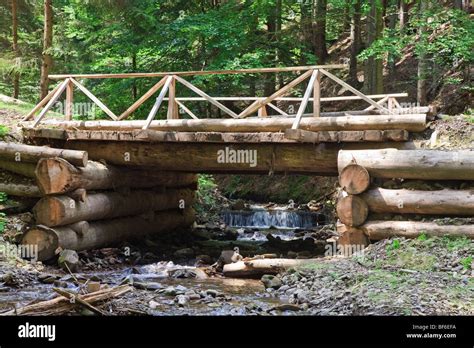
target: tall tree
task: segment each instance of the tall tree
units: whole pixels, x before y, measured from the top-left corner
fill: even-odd
[[[427,65],[428,65],[426,53],[423,44],[425,42],[426,28],[424,24],[419,27],[419,39],[422,44],[418,54],[417,84],[417,102],[421,105],[427,105]],[[429,0],[419,0],[419,12],[424,22],[428,18],[424,12],[429,8]]]
[[[20,54],[18,44],[18,7],[17,0],[11,0],[12,24],[12,48],[15,56],[15,60],[13,76],[13,98],[19,98],[19,81],[20,77],[19,72],[19,62]]]
[[[44,26],[43,41],[42,64],[41,68],[40,91],[41,100],[47,95],[49,82],[48,78],[49,72],[52,66],[53,62],[51,52],[53,33],[53,17],[52,0],[44,0]]]
[[[357,55],[359,54],[361,47],[361,0],[356,0],[354,3],[354,7],[353,11],[350,36],[351,36],[350,64],[350,68],[349,73],[351,85],[358,86],[359,84],[357,76]]]
[[[407,0],[398,0],[399,2],[399,25],[400,31],[403,31],[405,28],[406,24],[408,21],[408,7]]]
[[[364,78],[364,87],[368,93],[375,94],[383,93],[383,62],[381,58],[372,56],[367,59],[366,64]],[[383,25],[383,7],[380,0],[370,0],[370,12],[367,18],[367,46],[371,46],[374,42],[382,37]]]
[[[327,0],[315,0],[314,12],[315,22],[314,24],[315,28],[314,33],[314,41],[315,53],[318,58],[318,63],[323,65],[328,57],[328,53],[326,45],[326,26],[327,4]]]

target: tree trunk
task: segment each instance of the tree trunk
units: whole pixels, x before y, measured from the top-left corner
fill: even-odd
[[[24,235],[21,244],[38,245],[38,260],[43,261],[53,258],[58,248],[76,250],[76,251],[100,248],[119,243],[124,241],[141,239],[148,235],[164,232],[169,232],[175,229],[184,228],[192,224],[194,220],[194,213],[191,207],[183,211],[168,211],[156,213],[152,216],[144,217],[140,216],[128,217],[100,221],[89,223],[87,231],[81,230],[77,231],[73,229],[74,225],[68,226],[51,228],[39,225],[28,230]]]
[[[397,17],[396,6],[388,6],[388,12],[389,10],[387,21],[387,26],[391,33],[395,32]],[[395,72],[396,66],[396,57],[392,54],[388,54],[387,59],[387,66],[390,77],[391,75],[392,77]],[[388,3],[391,4],[391,2]]]
[[[408,15],[408,7],[407,0],[399,0],[399,25],[400,31],[404,31],[409,18]]]
[[[6,183],[0,183],[0,192],[3,192],[7,194],[7,195],[23,197],[40,197],[43,195],[42,194],[37,186],[30,184],[31,185],[26,184]]]
[[[359,83],[357,75],[357,56],[360,52],[361,44],[361,28],[360,24],[361,16],[361,0],[356,0],[354,4],[354,11],[352,19],[351,30],[351,38],[350,61],[350,68],[349,72],[350,82],[355,87],[359,86]]]
[[[381,150],[357,150],[353,151],[341,150],[338,156],[338,168],[340,172],[348,165],[354,162],[363,167],[368,171],[371,177],[388,178],[420,179],[431,180],[474,180],[474,150],[445,151],[431,150],[408,150],[385,149]]]
[[[41,199],[34,208],[34,212],[36,223],[50,227],[66,225],[81,221],[90,221],[108,219],[117,217],[138,215],[152,211],[159,211],[171,209],[182,209],[192,206],[194,199],[194,191],[187,189],[181,190],[167,190],[163,192],[143,191],[133,191],[127,194],[115,192],[107,192],[90,194],[85,198],[84,202],[77,202],[67,196],[48,196]]]
[[[327,4],[327,0],[313,0],[316,1],[315,12],[315,20],[314,41],[315,53],[318,59],[318,64],[324,64],[328,57],[328,53],[326,45],[326,24]]]
[[[364,86],[368,93],[373,94],[379,94],[383,93],[383,62],[381,58],[369,57],[366,63]],[[367,47],[370,47],[374,42],[382,37],[383,25],[383,19],[382,14],[383,10],[381,5],[380,0],[370,0],[370,12],[367,18]]]
[[[355,226],[359,226],[363,224],[366,220],[368,215],[368,207],[365,201],[359,197],[354,195],[349,195],[338,200],[336,209],[339,220],[344,224],[351,227]]]
[[[15,57],[15,69],[13,79],[13,98],[18,99],[19,95],[19,82],[20,76],[19,71],[20,65],[19,67],[20,52],[18,46],[18,23],[17,4],[17,0],[12,0],[12,6],[11,8],[12,12],[12,47]]]
[[[312,2],[308,1],[300,1],[301,20],[300,24],[303,44],[307,47],[307,49],[312,52],[315,52],[314,42],[313,35],[313,20],[312,18],[313,6]],[[305,55],[301,54],[301,59],[300,64],[304,65],[308,64]]]
[[[419,105],[427,105],[427,87],[428,63],[426,54],[422,49],[418,57],[417,82],[417,101]],[[428,8],[428,0],[419,0],[419,11],[422,16]],[[424,38],[425,33],[426,29],[424,26],[420,26],[419,31],[420,41],[426,42],[427,38]]]
[[[286,269],[311,264],[317,262],[318,259],[276,259],[260,259],[248,261],[240,261],[233,263],[224,265],[223,270],[224,276],[237,278],[241,277],[246,278],[260,277],[265,274],[276,274]]]
[[[52,47],[53,27],[53,17],[52,0],[44,0],[44,23],[43,46],[42,60],[41,73],[40,88],[41,94],[41,100],[48,94],[48,88],[49,82],[48,75],[53,63],[53,60],[50,51]]]
[[[372,240],[379,240],[394,237],[415,238],[423,234],[430,236],[436,236],[440,237],[447,236],[465,237],[474,239],[474,225],[439,225],[433,222],[405,221],[369,221],[357,228],[362,231]]]
[[[423,131],[426,126],[426,114],[404,114],[402,115],[368,115],[325,117],[305,117],[301,119],[299,129],[314,131],[373,130],[381,130],[400,129],[414,132]],[[292,127],[294,119],[290,118],[251,118],[247,119],[210,119],[188,120],[156,120],[151,123],[149,129],[165,131],[188,132],[279,132]],[[125,130],[141,129],[146,122],[140,120],[115,122],[116,121],[64,121],[51,119],[43,122],[44,126],[51,126],[93,130],[97,129],[104,130]]]
[[[18,162],[35,163],[44,158],[52,158],[57,157],[62,158],[77,166],[84,167],[88,161],[88,157],[87,153],[83,151],[69,150],[51,148],[44,146],[36,146],[4,142],[0,142],[0,159]]]
[[[368,191],[359,196],[368,204],[369,211],[377,213],[395,213],[445,215],[464,216],[474,216],[474,190],[447,190],[432,191],[410,190],[403,189],[399,190],[393,190],[377,188]]]
[[[160,173],[153,169],[149,169],[145,171],[125,169],[112,166],[97,162],[89,161],[85,168],[76,168],[68,162],[59,158],[51,158],[49,159],[41,159],[38,163],[36,170],[36,175],[38,184],[42,192],[46,194],[58,194],[68,192],[80,188],[88,190],[97,190],[110,189],[122,187],[140,188],[165,186],[166,187],[185,187],[196,183],[196,176],[192,174],[166,173]],[[123,155],[121,157],[123,161]]]

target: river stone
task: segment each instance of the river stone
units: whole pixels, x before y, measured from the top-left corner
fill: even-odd
[[[180,307],[185,306],[189,301],[189,297],[186,295],[177,295],[175,298],[175,302],[177,302]]]
[[[155,309],[159,306],[159,303],[153,300],[151,300],[150,302],[149,300],[149,305],[150,309],[154,310]]]
[[[177,250],[174,252],[174,256],[178,258],[192,258],[194,255],[195,254],[193,249],[191,248],[185,248]]]
[[[211,289],[206,290],[206,295],[213,297],[217,297],[219,293],[217,290]]]
[[[213,262],[212,258],[208,255],[198,255],[196,258],[197,261],[203,263],[201,264],[205,264],[209,265],[213,263]]]
[[[263,275],[261,279],[262,282],[266,289],[270,288],[275,289],[277,289],[281,287],[282,286],[282,282],[281,279],[273,275]]]
[[[78,270],[80,263],[79,257],[76,251],[67,249],[63,250],[62,250],[59,256],[58,260],[58,264],[61,268],[67,272],[68,272],[68,267],[71,272],[75,272]]]

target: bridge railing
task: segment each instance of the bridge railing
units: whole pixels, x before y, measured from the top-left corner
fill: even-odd
[[[145,73],[101,74],[83,74],[49,75],[50,80],[63,80],[25,116],[24,121],[33,119],[36,113],[40,111],[33,123],[33,127],[37,126],[64,92],[66,92],[64,115],[66,120],[72,120],[73,100],[73,92],[74,86],[81,91],[114,121],[121,121],[127,118],[147,100],[157,93],[156,100],[147,117],[143,128],[147,130],[165,100],[167,104],[167,119],[179,119],[178,108],[182,110],[193,119],[199,119],[184,103],[191,101],[206,101],[213,105],[232,118],[239,119],[252,116],[256,113],[261,117],[268,117],[267,107],[276,111],[280,117],[295,117],[292,129],[297,129],[310,101],[313,105],[311,117],[321,117],[321,103],[332,101],[363,100],[370,105],[361,111],[365,112],[376,109],[385,114],[395,114],[401,107],[395,98],[406,97],[407,93],[365,95],[327,70],[348,68],[346,65],[317,65],[312,66],[246,69],[234,70],[200,71]],[[284,72],[300,72],[300,75],[267,97],[212,97],[183,77],[190,76],[228,74],[281,73]],[[161,79],[121,114],[117,115],[113,112],[77,79],[135,78],[152,78],[161,76]],[[321,81],[322,77],[328,78],[352,93],[352,96],[321,97]],[[296,114],[289,114],[275,105],[275,101],[300,102]],[[251,101],[252,103],[239,113],[234,112],[220,101]],[[200,97],[177,97],[176,92],[176,83],[182,84]],[[303,97],[285,97],[295,87],[306,81],[309,80]]]

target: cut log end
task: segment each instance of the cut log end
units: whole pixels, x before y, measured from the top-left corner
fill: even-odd
[[[24,235],[21,242],[22,245],[26,245],[33,246],[35,249],[37,246],[37,260],[45,260],[53,258],[57,249],[59,245],[58,236],[54,230],[44,226],[38,225],[33,228],[29,229]]]
[[[356,196],[350,195],[345,197],[344,197],[338,201],[336,209],[337,210],[337,214],[342,223],[348,226],[358,226],[362,224],[366,221],[368,214],[368,207],[364,200]]]
[[[72,173],[78,170],[65,160],[60,158],[44,158],[39,160],[35,171],[38,185],[41,191],[46,194],[66,192],[77,188],[79,187],[71,187],[73,180]]]
[[[355,164],[350,164],[343,169],[340,174],[339,179],[339,184],[347,193],[352,194],[359,194],[367,190],[370,184],[370,176],[367,170],[363,167],[359,165]]]

